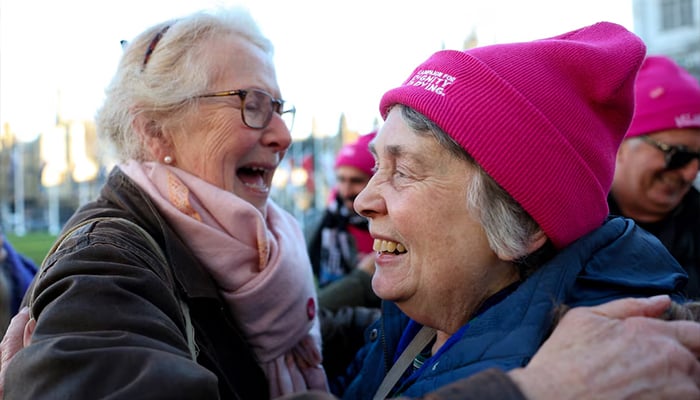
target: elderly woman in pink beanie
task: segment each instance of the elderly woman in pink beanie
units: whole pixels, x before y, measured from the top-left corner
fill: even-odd
[[[656,236],[685,269],[689,276],[686,294],[691,298],[700,299],[700,194],[693,184],[700,167],[700,82],[669,57],[654,55],[645,60],[637,77],[635,89],[636,108],[629,130],[618,151],[615,173],[608,201],[612,213],[632,218],[642,227]]]
[[[686,301],[681,292],[688,276],[657,240],[626,218],[609,218],[606,198],[613,176],[616,153],[633,116],[633,83],[646,53],[642,40],[617,24],[602,22],[551,38],[522,43],[501,44],[466,50],[437,52],[416,68],[402,85],[383,94],[379,110],[386,121],[370,145],[376,160],[377,171],[355,202],[355,209],[368,219],[378,257],[371,286],[383,301],[382,318],[368,330],[366,343],[348,372],[347,380],[332,387],[347,400],[423,395],[446,384],[491,368],[507,371],[525,366],[547,337],[554,324],[553,315],[558,306],[597,305],[616,298],[668,294],[677,301]]]

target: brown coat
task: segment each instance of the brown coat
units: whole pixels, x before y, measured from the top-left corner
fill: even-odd
[[[269,395],[265,377],[235,320],[222,300],[214,283],[182,240],[159,214],[151,201],[127,176],[116,167],[102,190],[99,198],[76,212],[64,229],[90,218],[105,216],[125,218],[140,225],[158,242],[169,263],[165,265],[139,234],[122,223],[110,220],[90,223],[69,239],[47,262],[36,285],[33,309],[37,322],[31,345],[19,352],[8,367],[5,386],[5,399],[92,399],[108,397],[135,399],[266,399]],[[178,299],[186,301],[191,317],[198,354],[196,364],[191,360],[186,337],[185,322]],[[175,288],[167,277],[166,268],[171,268]]]

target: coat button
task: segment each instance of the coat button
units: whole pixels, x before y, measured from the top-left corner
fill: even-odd
[[[372,329],[369,334],[369,340],[371,341],[375,341],[378,337],[378,329],[374,328],[376,329]]]
[[[309,320],[313,320],[315,316],[316,312],[315,302],[313,298],[309,298],[307,301],[307,316]]]

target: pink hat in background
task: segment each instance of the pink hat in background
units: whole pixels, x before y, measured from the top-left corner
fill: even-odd
[[[632,137],[666,130],[684,128],[700,128],[700,82],[671,59],[665,56],[648,56],[644,62],[637,76],[635,94],[635,113],[626,137]]]
[[[562,248],[602,225],[608,213],[606,197],[611,185],[617,150],[629,126],[633,111],[633,84],[646,52],[644,41],[623,27],[613,23],[601,22],[556,37],[528,42],[492,45],[463,51],[440,51],[416,68],[403,85],[385,93],[380,103],[380,112],[385,119],[391,106],[398,103],[411,107],[432,120],[460,144],[492,178],[512,196],[537,222],[557,248]]]
[[[344,145],[340,150],[336,158],[334,168],[338,168],[340,166],[351,166],[357,168],[371,177],[374,173],[373,169],[375,164],[374,158],[370,152],[368,147],[369,143],[376,135],[376,131],[365,135],[358,137],[356,141]]]

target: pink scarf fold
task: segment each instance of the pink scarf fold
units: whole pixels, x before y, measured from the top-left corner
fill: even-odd
[[[220,189],[180,169],[162,164],[150,162],[141,163],[132,160],[118,166],[147,193],[160,211],[216,281],[221,294],[236,317],[267,375],[272,398],[309,389],[327,390],[326,377],[322,366],[320,326],[317,314],[317,303],[311,267],[301,230],[293,217],[270,200],[266,208],[266,217],[255,207],[231,193]]]

